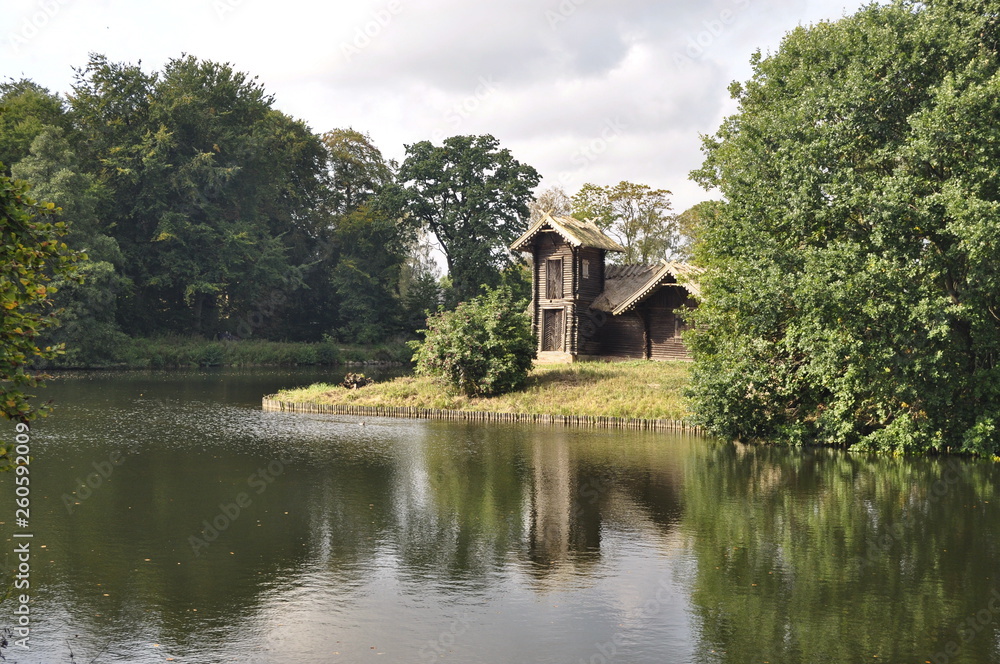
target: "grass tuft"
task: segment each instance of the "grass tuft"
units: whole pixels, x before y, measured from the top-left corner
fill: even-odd
[[[489,398],[468,398],[427,377],[404,377],[354,390],[323,384],[283,391],[272,397],[285,402],[419,408],[563,415],[580,415],[681,420],[689,415],[682,396],[683,389],[688,383],[691,363],[634,361],[618,363],[595,362],[566,365],[542,365],[534,367],[524,390]]]

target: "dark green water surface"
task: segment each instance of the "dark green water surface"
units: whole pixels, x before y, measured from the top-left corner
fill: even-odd
[[[260,370],[244,371],[78,374],[53,381],[45,391],[59,410],[31,429],[31,516],[28,528],[16,527],[14,475],[0,475],[0,521],[6,550],[0,561],[8,574],[17,566],[14,533],[31,532],[30,651],[11,645],[1,651],[8,662],[305,664],[333,662],[586,663],[1000,662],[1000,472],[993,462],[870,458],[841,452],[754,448],[680,435],[262,413],[262,394],[338,375]],[[16,597],[0,605],[0,627],[16,625]],[[6,422],[2,437],[12,439],[15,428]]]

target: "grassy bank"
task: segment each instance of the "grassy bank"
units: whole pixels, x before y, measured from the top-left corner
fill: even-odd
[[[413,352],[402,343],[370,346],[340,344],[333,342],[306,343],[302,342],[281,342],[262,340],[218,341],[185,337],[164,337],[152,339],[140,338],[132,339],[116,350],[114,360],[99,363],[55,363],[56,368],[123,368],[132,369],[165,368],[337,365],[369,362],[388,363],[408,363]]]
[[[497,397],[477,399],[462,396],[425,377],[405,377],[355,390],[348,390],[335,385],[319,384],[299,389],[283,391],[272,397],[285,402],[421,408],[561,415],[586,415],[651,419],[683,419],[688,415],[681,393],[688,381],[690,362],[643,362],[620,363],[581,363],[569,365],[545,365],[534,367],[525,390]]]

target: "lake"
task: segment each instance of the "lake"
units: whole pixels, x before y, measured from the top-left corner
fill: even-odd
[[[31,511],[29,528],[15,528],[13,473],[0,475],[0,510],[8,575],[17,567],[15,532],[30,532],[30,651],[8,644],[6,662],[63,664],[72,662],[301,664],[334,662],[581,663],[760,662],[1000,662],[1000,519],[997,464],[959,460],[878,458],[836,451],[749,447],[703,438],[662,433],[263,413],[259,398],[278,389],[341,376],[313,370],[223,370],[76,374],[53,381],[44,393],[59,409],[31,430]],[[0,604],[0,627],[17,625],[16,595]],[[14,425],[3,423],[5,438],[13,439]]]

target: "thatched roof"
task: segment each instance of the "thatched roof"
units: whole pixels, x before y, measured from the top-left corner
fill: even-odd
[[[700,290],[695,280],[704,270],[686,263],[674,262],[664,262],[659,264],[649,265],[636,264],[630,265],[608,265],[605,269],[605,288],[592,304],[590,308],[618,315],[635,307],[661,287],[676,287],[683,288],[695,297],[700,297]]]
[[[567,216],[554,216],[544,212],[541,218],[530,227],[527,232],[515,241],[510,247],[512,251],[531,251],[530,243],[538,233],[548,230],[552,230],[561,236],[566,242],[575,247],[586,247],[602,249],[610,251],[625,252],[624,247],[606,235],[592,221],[583,221]]]

